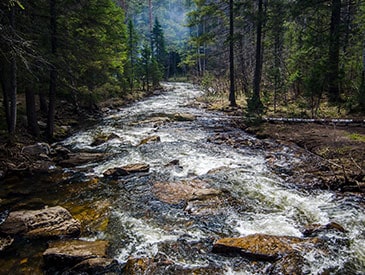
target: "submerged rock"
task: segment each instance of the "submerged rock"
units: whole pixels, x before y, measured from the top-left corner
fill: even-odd
[[[80,234],[81,228],[80,222],[72,217],[70,213],[65,208],[58,206],[37,210],[23,210],[10,212],[7,218],[0,226],[0,232],[11,235],[17,235],[15,234],[25,235],[29,237],[45,237],[68,236],[76,236]]]
[[[161,140],[161,138],[159,136],[155,135],[154,136],[150,136],[146,138],[142,139],[138,145],[138,146],[150,143],[160,142]]]
[[[159,254],[154,258],[146,258],[148,257],[140,258],[129,258],[123,270],[123,274],[135,275],[142,274],[196,274],[217,275],[224,274],[224,270],[220,267],[215,266],[211,262],[209,265],[199,266],[199,264],[192,265],[186,264],[176,263],[166,255]]]
[[[297,253],[292,253],[283,257],[274,263],[268,268],[267,273],[267,274],[274,275],[278,274],[283,275],[301,275],[308,274],[308,273],[303,271],[304,262],[304,258]]]
[[[73,267],[78,264],[86,260],[94,258],[98,258],[107,259],[107,253],[108,241],[100,240],[91,242],[78,240],[69,240],[67,241],[59,241],[51,243],[48,248],[43,254],[44,261],[46,266],[59,267]],[[108,265],[109,261],[105,261],[99,260],[98,264]],[[90,265],[91,263],[87,263],[83,263],[86,265]]]
[[[203,197],[200,199],[196,199],[188,201],[186,205],[184,210],[190,214],[192,215],[199,216],[210,215],[214,215],[219,214],[217,213],[221,211],[222,201],[217,196],[213,197]]]
[[[322,232],[327,231],[335,231],[343,233],[347,232],[346,231],[343,226],[335,222],[331,222],[325,225],[317,224],[311,224],[306,226],[303,231],[303,235],[306,236],[313,236],[317,235]]]
[[[148,172],[150,168],[151,167],[147,164],[141,163],[134,163],[136,164],[131,164],[120,167],[117,167],[109,169],[102,174],[106,177],[111,177],[116,178],[120,176],[125,176],[136,173]]]
[[[120,274],[122,273],[121,266],[115,260],[108,258],[103,258],[97,257],[99,258],[91,258],[83,261],[71,268],[70,273],[81,274]]]
[[[173,120],[178,121],[194,121],[196,118],[197,117],[193,115],[188,113],[177,113],[172,116]]]
[[[125,274],[135,275],[140,274],[153,274],[156,270],[156,263],[154,263],[154,260],[146,257],[144,258],[136,258],[130,257],[132,258],[129,258],[123,270]]]
[[[91,146],[97,146],[102,144],[113,139],[115,139],[119,138],[119,136],[113,133],[109,135],[102,135],[95,137],[93,143],[92,141]]]
[[[264,260],[271,261],[276,260],[283,256],[300,251],[309,250],[318,244],[319,240],[315,238],[308,239],[304,239],[296,237],[284,236],[277,236],[262,234],[253,234],[245,237],[235,238],[224,238],[215,242],[213,246],[213,252],[218,253],[238,253],[243,256],[249,258],[256,260]]]
[[[82,152],[78,153],[72,153],[68,154],[66,159],[60,161],[59,164],[63,167],[71,167],[85,164],[91,162],[96,162],[105,159],[107,156],[107,154],[99,153],[91,153]]]

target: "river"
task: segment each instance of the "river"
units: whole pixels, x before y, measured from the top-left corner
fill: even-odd
[[[144,257],[170,263],[157,269],[163,274],[191,274],[193,270],[206,270],[205,275],[217,268],[227,274],[264,274],[271,264],[267,262],[254,263],[240,256],[228,257],[210,252],[212,244],[218,238],[245,236],[256,233],[262,233],[274,235],[303,237],[302,230],[307,224],[327,224],[333,221],[342,225],[348,232],[329,231],[319,236],[326,241],[326,251],[319,249],[303,253],[305,274],[320,274],[328,270],[332,274],[362,274],[365,270],[365,212],[351,196],[339,196],[332,191],[314,190],[310,191],[292,187],[296,183],[289,183],[271,171],[267,163],[265,147],[256,146],[232,146],[226,142],[216,142],[218,136],[233,136],[244,144],[260,144],[257,139],[230,124],[230,117],[225,114],[200,108],[194,99],[203,94],[196,86],[183,83],[164,83],[165,92],[148,98],[119,110],[109,110],[99,124],[81,131],[61,143],[74,151],[110,153],[106,160],[77,167],[65,171],[70,177],[66,180],[59,179],[51,184],[53,191],[38,194],[47,204],[61,204],[68,208],[87,203],[96,209],[107,209],[103,215],[107,215],[107,226],[96,226],[91,223],[84,230],[81,238],[87,240],[105,239],[110,241],[110,254],[121,264],[127,263],[128,259]],[[156,184],[181,183],[188,182],[205,185],[223,192],[221,197],[203,203],[169,200],[157,194]],[[146,163],[151,167],[149,172],[112,179],[102,176],[108,169],[134,163]],[[111,134],[116,137],[96,146],[91,146],[96,136],[107,136]],[[141,142],[144,138],[158,135],[160,142]],[[283,147],[281,154],[293,154],[292,161],[298,161],[290,148]],[[184,119],[173,119],[180,116]]]

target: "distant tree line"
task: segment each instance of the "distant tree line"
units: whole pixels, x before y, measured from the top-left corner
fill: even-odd
[[[64,100],[77,111],[82,107],[92,109],[96,102],[112,97],[131,98],[141,91],[148,91],[157,87],[160,81],[187,74],[199,80],[201,84],[229,93],[230,106],[236,106],[236,94],[245,96],[249,113],[261,114],[268,109],[276,110],[293,102],[312,116],[316,116],[319,108],[324,103],[354,112],[364,112],[365,106],[365,0],[313,0],[309,1],[277,0],[129,0],[90,0],[86,1],[66,0],[5,0],[0,3],[0,90],[2,100],[0,130],[6,129],[10,137],[14,136],[20,119],[18,113],[25,117],[28,131],[35,136],[45,135],[52,140],[55,129],[55,119],[58,115],[57,102]],[[44,133],[39,130],[40,115],[47,123]],[[27,106],[18,107],[19,95],[25,96]]]
[[[192,75],[199,76],[203,82],[220,90],[229,90],[229,82],[233,80],[236,93],[243,94],[247,99],[247,105],[249,113],[262,113],[265,109],[270,108],[276,111],[279,106],[285,106],[294,101],[305,110],[310,110],[310,116],[316,116],[319,106],[324,103],[353,112],[364,112],[365,108],[365,0],[313,0],[309,1],[275,0],[194,0],[195,9],[189,13],[189,25],[191,32],[189,53],[184,61],[189,68]],[[234,77],[230,76],[229,63],[234,64],[232,72]],[[230,94],[231,106],[235,103]],[[233,49],[230,60],[230,44]],[[230,25],[234,31],[230,32]]]

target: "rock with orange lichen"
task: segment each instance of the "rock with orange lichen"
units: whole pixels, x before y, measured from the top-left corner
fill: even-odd
[[[224,238],[215,242],[213,248],[213,252],[220,253],[238,253],[243,256],[257,260],[266,260],[271,261],[276,260],[286,255],[299,252],[308,251],[320,244],[319,239],[315,238],[306,239],[288,236],[277,236],[262,234],[254,234],[243,237],[235,238]]]

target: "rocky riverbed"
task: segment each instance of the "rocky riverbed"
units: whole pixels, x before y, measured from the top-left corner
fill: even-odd
[[[285,125],[268,124],[264,128],[244,127],[237,118],[218,112],[209,112],[191,103],[201,93],[197,88],[187,84],[166,84],[167,92],[118,110],[109,109],[97,124],[74,134],[64,141],[50,145],[45,143],[18,144],[16,149],[2,146],[3,152],[12,153],[15,158],[6,158],[2,163],[5,176],[1,181],[0,202],[1,260],[2,271],[12,273],[88,273],[131,274],[228,274],[238,272],[249,274],[314,274],[326,272],[337,274],[362,272],[364,268],[363,225],[364,217],[361,181],[341,186],[341,177],[349,176],[331,166],[333,162],[293,139],[277,136],[274,131],[292,133]],[[311,131],[302,125],[303,132],[303,140],[308,141]],[[361,153],[352,159],[360,167]],[[242,128],[257,134],[258,138],[245,132]]]

